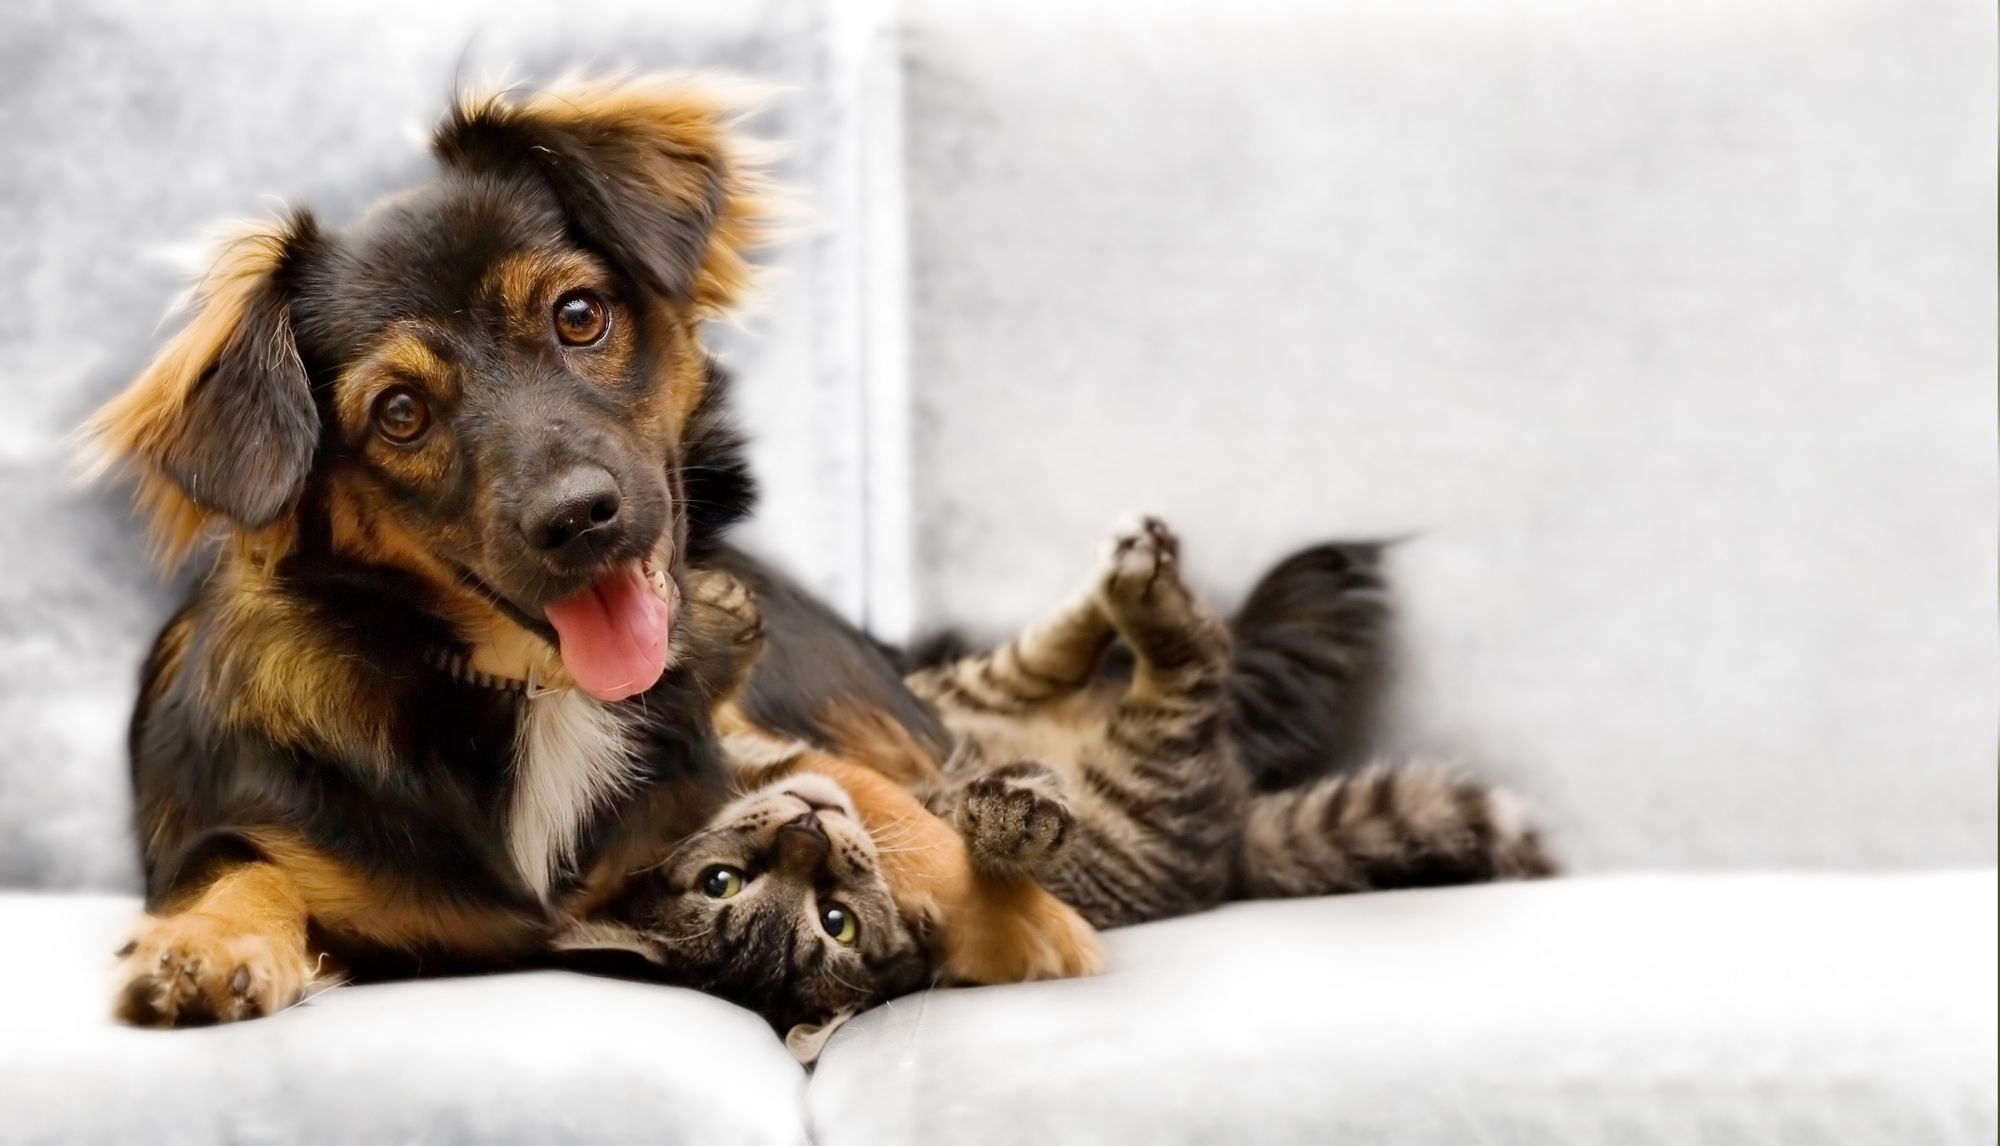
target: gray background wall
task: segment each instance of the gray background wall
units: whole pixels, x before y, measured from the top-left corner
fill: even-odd
[[[1411,536],[1394,565],[1407,614],[1400,739],[1504,775],[1556,815],[1565,847],[1582,866],[1919,863],[1993,858],[2000,691],[1996,509],[1995,14],[1992,4],[1898,0],[1305,2],[967,5],[942,1],[913,7],[907,80],[918,611],[1001,629],[1061,594],[1107,520],[1126,507],[1156,508],[1184,527],[1192,568],[1226,598],[1290,548],[1321,536]]]

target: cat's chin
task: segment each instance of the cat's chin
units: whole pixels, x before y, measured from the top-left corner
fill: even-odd
[[[805,805],[802,811],[837,812],[852,820],[858,818],[856,808],[851,796],[839,782],[820,773],[807,771],[789,776],[773,785],[780,793]]]

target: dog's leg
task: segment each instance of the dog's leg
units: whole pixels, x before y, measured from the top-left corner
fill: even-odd
[[[307,947],[307,905],[300,888],[281,867],[266,861],[244,861],[226,869],[177,910],[146,917],[121,953],[114,1007],[117,1019],[139,1026],[195,1026],[274,1014],[300,999],[316,970]]]

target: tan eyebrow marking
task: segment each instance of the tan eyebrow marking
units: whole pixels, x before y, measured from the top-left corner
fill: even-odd
[[[578,287],[601,291],[606,287],[607,274],[597,260],[578,250],[552,250],[544,248],[511,253],[499,258],[482,281],[483,291],[498,299],[509,322],[525,332],[538,329],[547,319],[545,311],[552,307],[559,291]]]
[[[343,424],[354,428],[365,423],[373,400],[384,388],[398,381],[418,387],[431,401],[449,405],[460,399],[459,376],[440,349],[444,344],[433,331],[410,319],[392,325],[369,353],[340,374],[335,386],[335,405]]]

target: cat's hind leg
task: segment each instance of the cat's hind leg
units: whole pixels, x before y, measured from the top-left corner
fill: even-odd
[[[1082,594],[1060,609],[1033,624],[1009,642],[988,653],[965,657],[909,675],[905,683],[922,698],[942,707],[991,712],[1012,712],[1076,692],[1095,676],[1100,659],[1115,634],[1095,592]]]
[[[1164,918],[1211,906],[1227,893],[1248,785],[1232,754],[1227,728],[1230,645],[1227,628],[1192,596],[1180,577],[1177,540],[1164,524],[1148,517],[1115,535],[1104,558],[1097,592],[1104,612],[1133,654],[1132,680],[1109,706],[1099,744],[1082,755],[1071,778],[1076,840],[1050,865],[1043,882],[1100,927]]]
[[[1227,626],[1192,595],[1181,578],[1178,539],[1163,522],[1149,516],[1115,532],[1107,550],[1098,591],[1103,613],[1134,653],[1135,668],[1128,702],[1183,702],[1196,710],[1221,712],[1221,697],[1230,662],[1230,641]]]

